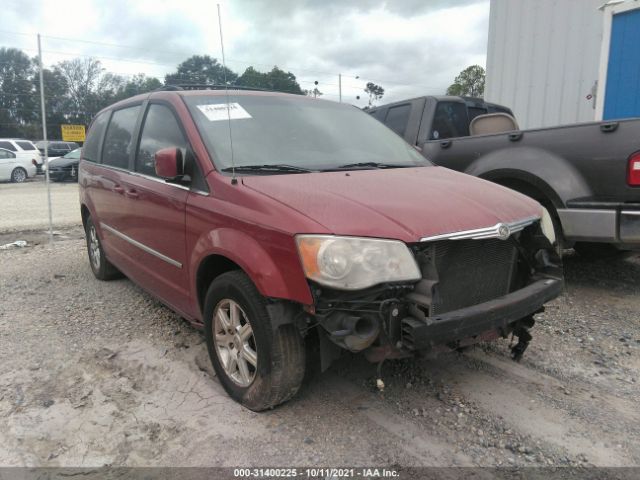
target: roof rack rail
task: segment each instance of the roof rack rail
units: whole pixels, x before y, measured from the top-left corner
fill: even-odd
[[[255,87],[251,87],[231,85],[209,84],[181,84],[177,85],[171,84],[169,85],[165,85],[155,90],[156,91],[170,91],[193,90],[223,90],[228,88],[230,90],[246,90],[265,91],[269,91],[271,90]]]

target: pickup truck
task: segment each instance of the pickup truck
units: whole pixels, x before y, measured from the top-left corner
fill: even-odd
[[[483,178],[520,192],[540,202],[551,213],[559,249],[574,247],[580,254],[591,256],[619,251],[640,249],[640,119],[630,119],[565,125],[551,128],[519,130],[514,119],[514,130],[470,136],[470,124],[477,116],[498,113],[512,115],[510,109],[475,98],[444,96],[424,96],[369,109],[369,113],[419,149],[424,156],[435,164]]]

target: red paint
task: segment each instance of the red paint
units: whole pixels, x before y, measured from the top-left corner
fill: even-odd
[[[499,222],[509,222],[540,214],[540,206],[523,195],[486,181],[439,167],[282,175],[242,177],[236,185],[232,185],[229,177],[217,172],[184,103],[175,92],[158,92],[150,97],[170,103],[182,125],[208,184],[209,194],[204,195],[155,180],[84,161],[80,163],[80,200],[93,217],[109,259],[129,277],[191,321],[201,321],[201,314],[197,297],[196,274],[201,263],[210,255],[223,256],[239,265],[249,276],[263,295],[311,305],[312,296],[302,270],[294,240],[296,233],[322,233],[399,239],[406,242],[417,242],[421,237],[491,226]],[[101,222],[179,263],[178,267],[150,254],[100,227]],[[146,95],[122,102],[115,107],[148,99]],[[201,94],[212,95],[225,93],[207,91]]]

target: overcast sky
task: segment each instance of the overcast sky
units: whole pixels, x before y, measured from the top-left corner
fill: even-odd
[[[263,71],[276,65],[295,74],[303,89],[312,89],[315,81],[328,100],[338,100],[338,73],[343,74],[343,100],[362,106],[366,104],[363,88],[368,80],[382,85],[386,91],[383,102],[427,94],[441,94],[464,67],[474,64],[485,66],[489,11],[489,0],[401,0],[389,1],[367,0],[352,1],[342,0],[220,0],[227,66],[240,74],[249,64]],[[43,35],[44,60],[47,65],[79,55],[97,57],[112,72],[127,76],[141,72],[161,78],[184,59],[193,54],[207,54],[221,59],[216,0],[92,0],[72,1],[0,0],[3,21],[0,30],[0,46],[23,48],[30,55],[36,55],[36,32]],[[84,42],[55,38],[50,36],[80,40]]]

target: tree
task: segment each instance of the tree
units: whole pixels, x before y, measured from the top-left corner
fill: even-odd
[[[383,97],[384,93],[384,88],[371,82],[368,82],[364,90],[369,96],[368,107],[371,108],[375,101],[379,100]]]
[[[155,77],[148,77],[142,72],[131,77],[131,79],[127,81],[122,85],[120,86],[115,94],[115,100],[117,101],[141,94],[150,92],[161,87],[162,83]]]
[[[484,93],[485,81],[485,72],[484,68],[478,65],[474,65],[466,68],[454,79],[454,83],[447,88],[447,95],[462,96],[466,96],[482,98]]]
[[[304,94],[304,93],[297,81],[295,75],[290,72],[286,72],[274,66],[270,72],[261,72],[250,66],[245,71],[237,80],[235,83],[237,86],[262,89],[281,92],[299,94]]]
[[[34,93],[32,78],[34,74],[34,67],[29,57],[22,51],[12,48],[0,48],[0,136],[24,136],[24,126],[38,118],[38,103]]]
[[[316,87],[315,86],[313,90],[305,90],[303,91],[306,96],[308,96],[316,98],[323,95],[323,93]]]
[[[76,122],[88,125],[92,118],[106,100],[102,94],[113,83],[110,78],[106,82],[102,79],[104,70],[99,60],[91,58],[74,58],[76,59],[62,61],[54,67],[54,72],[63,79],[67,87],[65,115],[69,122]]]
[[[190,57],[178,65],[176,72],[165,76],[165,84],[169,85],[192,84],[205,84],[224,85],[226,72],[226,80],[229,84],[233,84],[238,77],[238,75],[218,62],[218,60],[207,55],[201,56],[195,55]]]

